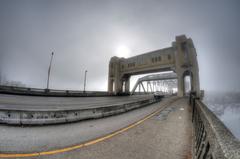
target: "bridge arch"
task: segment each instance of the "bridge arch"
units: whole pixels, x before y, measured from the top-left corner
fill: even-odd
[[[116,94],[129,93],[130,79],[131,76],[134,75],[142,74],[159,72],[172,71],[177,74],[178,84],[178,96],[184,96],[184,81],[183,76],[190,71],[192,76],[192,91],[195,91],[198,96],[200,95],[199,76],[198,64],[197,59],[197,54],[195,49],[191,38],[187,38],[184,34],[176,37],[176,41],[172,42],[172,46],[162,49],[153,51],[139,55],[128,58],[120,58],[115,56],[110,59],[109,65],[108,88],[108,92],[111,94]]]
[[[183,74],[182,77],[183,81],[182,79],[183,83],[182,85],[183,87],[183,92],[185,96],[189,94],[190,91],[193,91],[193,74],[190,70],[186,70]]]

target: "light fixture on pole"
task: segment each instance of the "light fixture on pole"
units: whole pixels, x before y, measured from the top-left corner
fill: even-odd
[[[51,70],[51,67],[54,53],[53,51],[51,55],[50,63],[48,71],[47,85],[47,91],[49,88],[49,82]]]
[[[85,93],[86,86],[86,82],[87,70],[85,70],[84,81],[84,91],[83,92]]]

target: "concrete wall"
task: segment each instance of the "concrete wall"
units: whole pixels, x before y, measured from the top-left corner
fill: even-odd
[[[48,124],[65,123],[83,120],[89,119],[93,119],[105,117],[118,114],[149,105],[159,101],[159,99],[152,98],[150,99],[144,100],[140,100],[135,102],[127,103],[119,105],[110,105],[102,107],[88,109],[70,110],[47,111],[43,111],[37,110],[38,111],[16,110],[9,110],[1,109],[0,112],[0,123],[10,124],[17,125],[39,125]]]

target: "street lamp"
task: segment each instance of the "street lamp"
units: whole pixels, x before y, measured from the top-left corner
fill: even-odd
[[[84,81],[84,91],[83,91],[85,94],[86,82],[87,70],[85,70]]]
[[[49,82],[51,69],[52,62],[54,53],[53,51],[51,55],[50,63],[48,71],[47,85],[47,91],[49,88]]]

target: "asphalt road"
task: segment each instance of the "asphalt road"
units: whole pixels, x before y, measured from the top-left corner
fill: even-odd
[[[98,107],[115,105],[125,103],[152,98],[153,98],[153,95],[144,95],[124,96],[120,96],[98,97],[46,97],[34,96],[30,96],[12,95],[0,94],[0,109],[19,110],[40,110],[38,111],[45,110],[72,110],[90,108],[94,108]]]
[[[164,106],[168,102],[174,100],[171,98],[166,98],[159,103],[153,104],[149,106],[138,109],[125,113],[118,115],[95,120],[90,120],[73,123],[67,124],[43,126],[25,127],[11,126],[0,124],[0,153],[30,153],[35,152],[48,151],[66,147],[79,144],[102,136],[113,132],[129,125],[143,118],[149,114]]]
[[[191,109],[188,104],[188,100],[183,98],[179,100],[168,105],[168,107],[164,109],[160,112],[149,118],[140,124],[111,138],[95,144],[70,151],[62,153],[58,153],[53,155],[44,155],[33,158],[36,159],[192,159],[192,152],[193,148],[192,139],[192,134]]]

